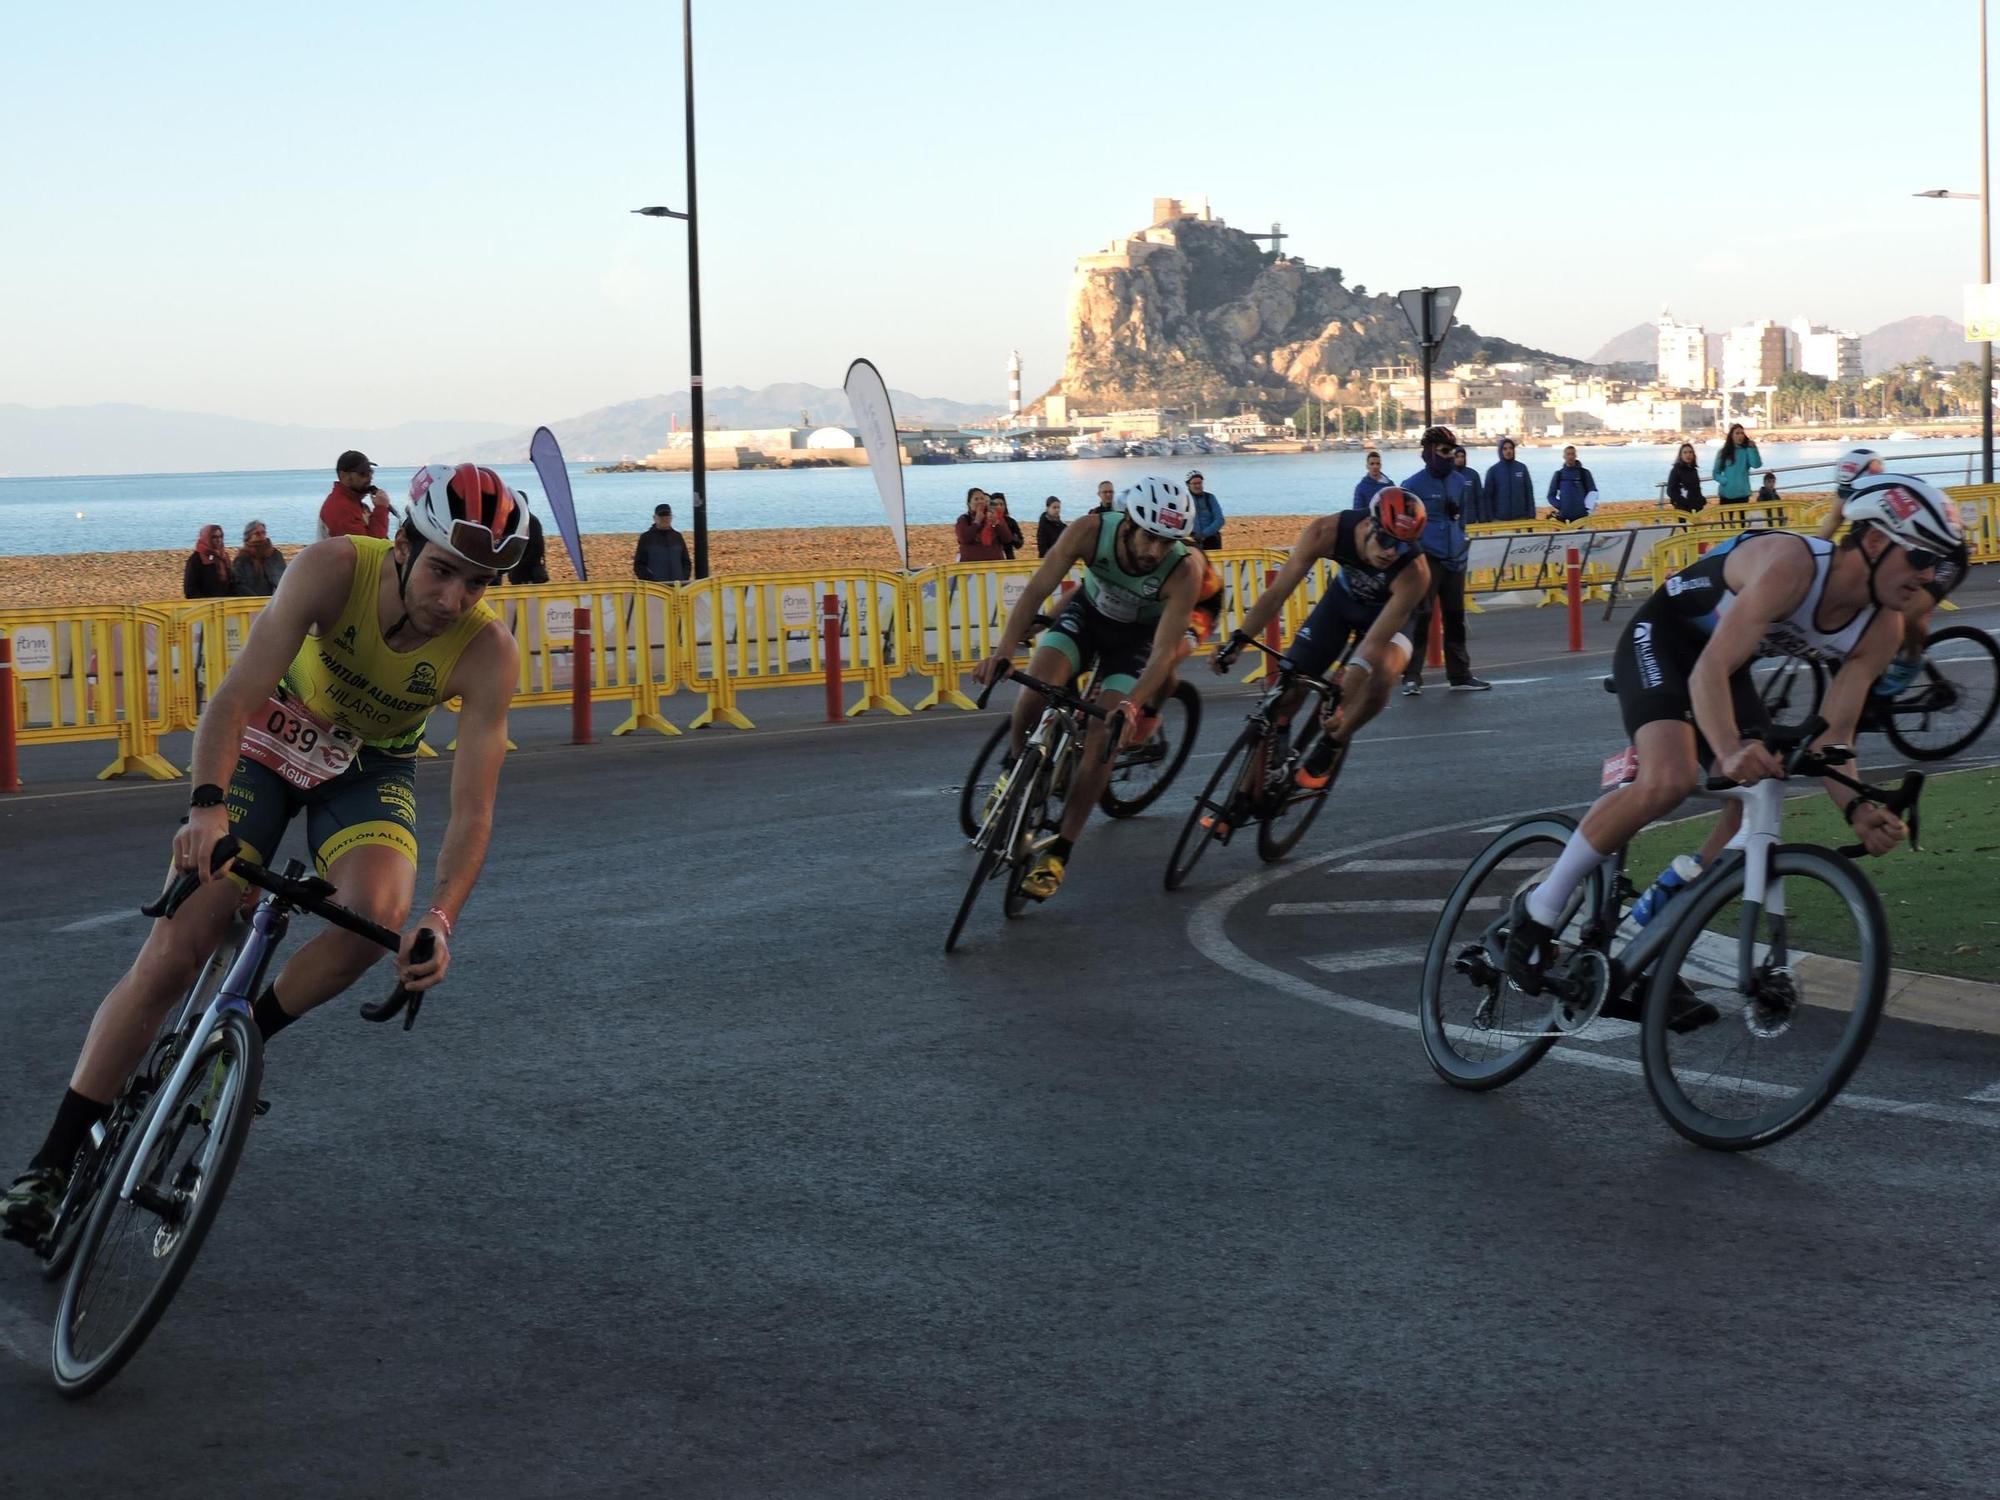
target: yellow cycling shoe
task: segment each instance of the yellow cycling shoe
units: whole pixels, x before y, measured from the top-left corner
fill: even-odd
[[[1065,875],[1065,860],[1052,852],[1044,852],[1022,881],[1022,893],[1037,901],[1046,901],[1058,891]]]

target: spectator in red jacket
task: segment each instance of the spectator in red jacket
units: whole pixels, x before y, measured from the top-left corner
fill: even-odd
[[[965,562],[1006,560],[1005,527],[995,522],[987,492],[977,486],[968,489],[966,512],[955,522],[955,534],[958,546],[958,561]]]
[[[340,455],[336,465],[336,482],[320,509],[320,537],[360,535],[387,540],[391,516],[388,495],[373,483],[375,467],[366,455],[356,450],[348,450]]]
[[[200,529],[195,547],[184,562],[184,598],[193,599],[231,596],[234,592],[234,578],[222,527],[218,524],[209,524]]]

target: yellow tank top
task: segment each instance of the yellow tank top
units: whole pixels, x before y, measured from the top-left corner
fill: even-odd
[[[353,582],[341,615],[323,634],[307,637],[281,681],[281,690],[323,719],[356,733],[368,747],[394,754],[415,755],[428,718],[466,645],[498,615],[483,602],[477,605],[450,631],[409,652],[394,651],[383,638],[376,603],[384,566],[393,567],[391,541],[350,535],[356,558]]]

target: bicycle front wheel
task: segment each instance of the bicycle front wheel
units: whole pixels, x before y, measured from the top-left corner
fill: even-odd
[[[1769,1145],[1805,1125],[1836,1097],[1865,1054],[1885,1002],[1889,952],[1887,922],[1875,888],[1849,859],[1820,846],[1784,845],[1774,850],[1767,905],[1756,911],[1744,900],[1746,868],[1740,855],[1677,897],[1673,933],[1655,965],[1644,1012],[1641,1051],[1649,1090],[1667,1121],[1688,1140],[1716,1150],[1741,1150]],[[1709,1002],[1718,1018],[1679,1033],[1670,1028],[1676,1009],[1685,1010],[1690,999]]]
[[[1260,758],[1251,753],[1263,738],[1254,726],[1245,728],[1224,755],[1190,811],[1172,853],[1163,883],[1168,891],[1177,889],[1192,871],[1211,841],[1221,834],[1230,817],[1249,817],[1249,799],[1241,784],[1246,776],[1255,775]]]
[[[1903,755],[1921,761],[1950,759],[1970,746],[1987,730],[2000,706],[2000,647],[1988,633],[1971,626],[1951,626],[1935,632],[1927,642],[1920,678],[1882,711],[1886,736]]]
[[[1284,785],[1268,793],[1271,805],[1258,825],[1258,849],[1261,858],[1269,863],[1281,859],[1297,845],[1318,815],[1343,767],[1347,750],[1344,746],[1331,767],[1326,786],[1308,790],[1289,778]],[[1313,751],[1325,733],[1315,723],[1299,758],[1302,763]]]
[[[976,839],[979,832],[981,815],[993,786],[999,775],[1007,739],[1011,732],[1011,721],[1003,718],[981,747],[960,790],[958,802],[958,817],[962,832],[968,840]]]
[[[82,1238],[57,1312],[51,1366],[58,1391],[71,1399],[86,1396],[112,1379],[143,1343],[181,1286],[221,1205],[241,1155],[261,1086],[263,1049],[249,1017],[234,1010],[220,1020],[179,1090],[162,1087],[130,1130],[104,1182]],[[163,1124],[145,1161],[138,1160],[152,1120]],[[119,1191],[136,1162],[139,1168],[134,1194],[122,1198]]]
[[[1827,679],[1824,667],[1815,661],[1789,656],[1768,656],[1753,661],[1749,669],[1760,700],[1774,725],[1783,728],[1798,726],[1817,713],[1826,689]]]
[[[1504,955],[1512,902],[1546,878],[1577,826],[1569,817],[1551,814],[1525,820],[1502,832],[1472,861],[1443,905],[1427,954],[1420,996],[1420,1029],[1426,1053],[1437,1074],[1457,1087],[1479,1092],[1503,1086],[1533,1066],[1557,1040],[1551,995],[1529,996],[1504,978]],[[1576,943],[1581,928],[1603,904],[1605,875],[1601,866],[1593,870],[1571,899],[1555,932],[1566,948]]]
[[[1184,680],[1161,706],[1159,727],[1146,743],[1117,751],[1110,778],[1098,804],[1111,818],[1133,817],[1154,803],[1167,790],[1185,764],[1199,731],[1202,713],[1201,694]]]
[[[1049,828],[1049,809],[1057,767],[1044,759],[1026,787],[1025,798],[1013,830],[1014,835],[1007,849],[1008,869],[1003,897],[1003,910],[1008,918],[1018,918],[1032,900],[1021,887],[1034,862],[1034,853]]]

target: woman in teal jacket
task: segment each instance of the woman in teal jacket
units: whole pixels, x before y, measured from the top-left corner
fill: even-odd
[[[1725,441],[1714,462],[1712,476],[1717,484],[1718,501],[1723,504],[1746,504],[1751,498],[1751,470],[1762,466],[1761,454],[1738,422],[1729,428]]]

